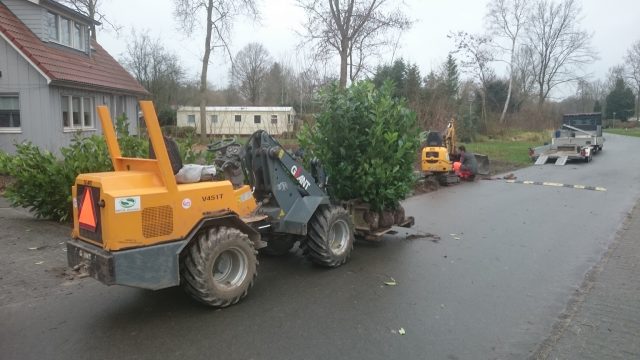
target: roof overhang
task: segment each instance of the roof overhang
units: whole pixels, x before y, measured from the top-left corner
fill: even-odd
[[[56,86],[68,88],[85,90],[101,92],[113,94],[122,94],[134,96],[142,98],[146,98],[152,95],[148,92],[142,92],[133,90],[108,87],[90,84],[71,81],[59,80],[54,80],[50,82],[50,86]]]
[[[78,18],[82,19],[88,23],[92,23],[97,26],[101,26],[101,23],[85,15],[80,12],[62,4],[55,1],[49,0],[28,0],[34,3],[48,7]]]

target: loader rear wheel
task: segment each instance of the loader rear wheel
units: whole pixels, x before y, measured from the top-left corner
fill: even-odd
[[[195,240],[186,251],[181,270],[183,286],[187,292],[195,299],[207,305],[217,307],[224,307],[235,304],[246,296],[257,274],[257,253],[247,235],[235,228],[221,227],[211,227],[201,231]]]
[[[354,227],[348,212],[344,208],[337,206],[328,206],[324,205],[319,207],[309,223],[308,235],[306,240],[303,244],[304,253],[313,263],[327,267],[337,267],[345,263],[350,256],[354,242]]]

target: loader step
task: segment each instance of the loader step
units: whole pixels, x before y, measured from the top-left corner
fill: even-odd
[[[548,158],[548,156],[546,155],[540,155],[537,159],[535,163],[535,165],[543,165],[547,162]]]
[[[565,165],[568,159],[568,156],[560,156],[562,157],[558,157],[554,165],[561,166]]]

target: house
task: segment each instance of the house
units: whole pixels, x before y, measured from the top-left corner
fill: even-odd
[[[244,107],[206,106],[207,127],[206,132],[209,134],[224,135],[249,135],[258,130],[265,130],[272,135],[281,135],[286,132],[292,132],[294,128],[296,111],[291,107]],[[182,127],[188,126],[196,128],[196,132],[200,133],[200,107],[186,107],[179,107],[177,111],[177,126]]]
[[[55,152],[62,146],[68,145],[74,134],[79,132],[90,135],[102,133],[96,111],[96,105],[108,105],[113,117],[125,113],[130,122],[130,132],[137,133],[138,98],[148,96],[148,92],[112,57],[95,41],[90,38],[88,29],[93,20],[52,0],[0,0],[0,150],[10,152],[15,151],[14,142],[30,141],[42,148]]]

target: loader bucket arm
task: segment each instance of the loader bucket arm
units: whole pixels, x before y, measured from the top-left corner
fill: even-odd
[[[258,130],[250,138],[245,147],[245,157],[243,161],[243,167],[247,174],[249,183],[254,189],[254,199],[263,205],[259,211],[273,219],[273,227],[276,232],[302,235],[306,235],[308,222],[320,204],[329,204],[329,196],[316,182],[312,174],[299,163],[271,136],[263,130]]]

